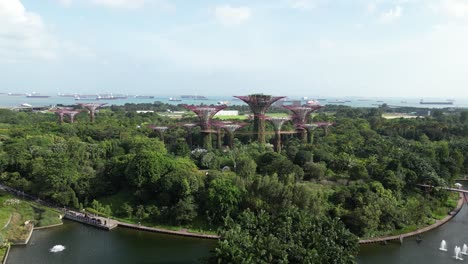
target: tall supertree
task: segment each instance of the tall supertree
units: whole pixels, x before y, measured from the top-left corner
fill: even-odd
[[[161,126],[151,125],[149,126],[153,131],[157,131],[159,134],[161,140],[164,144],[164,136],[165,132],[170,128],[166,126]]]
[[[293,106],[282,106],[292,112],[293,112],[293,122],[296,127],[298,133],[299,133],[300,137],[304,142],[308,139],[306,139],[306,134],[307,130],[303,128],[303,126],[307,121],[308,118],[311,113],[321,108],[321,106],[317,104],[312,104],[314,105]]]
[[[291,117],[271,117],[267,119],[269,121],[273,124],[275,132],[275,142],[274,147],[276,152],[280,153],[281,151],[281,129],[285,122],[287,122],[291,120]]]
[[[191,123],[187,123],[182,125],[187,131],[187,135],[186,140],[189,147],[192,148],[193,142],[192,129],[198,124]]]
[[[95,114],[96,110],[100,108],[105,105],[107,104],[105,103],[82,103],[78,105],[80,105],[84,108],[88,110],[90,115],[90,118],[91,122],[94,122],[95,118]]]
[[[75,117],[75,116],[81,112],[82,111],[76,110],[68,110],[70,111],[66,111],[65,114],[65,115],[69,117],[69,119],[70,123],[74,123]]]
[[[66,109],[58,109],[54,110],[55,114],[59,117],[59,124],[62,124],[64,121],[64,116],[68,110]]]
[[[203,147],[206,149],[211,149],[212,145],[211,138],[212,128],[211,124],[213,116],[220,111],[226,108],[226,105],[212,106],[202,106],[184,105],[185,108],[189,110],[194,112],[198,117],[200,122],[201,131],[203,136]]]
[[[250,108],[254,115],[254,130],[257,134],[255,139],[257,139],[261,145],[265,145],[265,116],[266,112],[271,105],[275,102],[286,97],[282,96],[277,96],[277,97],[269,95],[257,94],[245,96],[234,96],[239,99],[240,99],[249,105]]]

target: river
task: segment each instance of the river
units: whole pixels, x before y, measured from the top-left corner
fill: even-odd
[[[215,241],[174,236],[145,232],[122,228],[117,228],[109,232],[85,225],[65,220],[64,225],[48,229],[34,231],[29,245],[25,246],[12,247],[7,264],[16,264],[33,263],[40,264],[109,263],[117,264],[122,263],[148,264],[153,263],[199,263],[200,259],[208,256],[215,245]],[[361,250],[357,259],[359,264],[422,263],[429,264],[459,262],[453,258],[455,245],[462,247],[464,243],[468,244],[468,209],[465,205],[460,212],[448,223],[436,229],[422,235],[422,241],[418,244],[415,238],[405,239],[402,245],[398,242],[391,242],[384,246],[377,244],[361,246]],[[48,251],[55,245],[62,245],[66,247],[65,251],[54,253]],[[447,242],[448,252],[438,250],[443,239]]]
[[[64,220],[64,225],[47,229],[34,231],[28,246],[13,246],[7,264],[24,264],[28,263],[41,264],[100,264],[105,263],[124,264],[183,263],[199,263],[199,259],[209,256],[211,251],[214,247],[216,241],[175,236],[146,232],[123,228],[117,228],[111,231],[106,231],[82,224]],[[51,253],[50,249],[56,245],[62,245],[66,247],[62,252]]]

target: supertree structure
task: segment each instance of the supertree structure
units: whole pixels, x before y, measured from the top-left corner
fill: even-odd
[[[265,144],[265,114],[269,107],[275,102],[286,97],[282,96],[275,96],[259,94],[252,94],[254,95],[242,96],[234,96],[248,104],[254,116],[253,124],[255,133],[256,133],[256,138],[262,146]]]
[[[59,117],[59,122],[61,125],[64,121],[64,116],[68,110],[66,109],[57,109],[53,111],[56,113],[55,114]]]
[[[187,123],[182,125],[187,131],[187,138],[186,136],[187,143],[190,148],[192,148],[193,140],[192,133],[192,129],[198,124],[191,123]]]
[[[324,134],[327,135],[328,135],[328,128],[331,126],[335,125],[335,123],[329,122],[312,122],[314,123],[306,124],[302,125],[303,128],[306,129],[308,134],[307,141],[309,144],[313,143],[313,130],[317,129],[318,128],[324,128]]]
[[[239,129],[247,125],[247,123],[234,123],[230,124],[225,124],[223,127],[228,134],[228,140],[230,149],[232,149],[234,144],[235,132]]]
[[[275,132],[275,142],[274,147],[276,152],[281,152],[281,129],[285,122],[287,122],[291,120],[291,117],[269,117],[267,120],[271,122],[273,124]]]
[[[332,122],[315,122],[314,125],[315,123],[318,127],[319,128],[324,128],[324,134],[327,135],[328,135],[329,131],[328,129],[331,125],[332,126],[336,124]]]
[[[303,124],[302,126],[307,132],[307,143],[312,144],[313,142],[313,130],[314,130],[319,127],[318,124],[314,123],[310,123],[312,124]]]
[[[70,123],[74,123],[75,117],[75,116],[81,112],[82,111],[76,110],[69,110],[65,112],[65,115],[69,117]]]
[[[90,118],[91,122],[94,122],[95,117],[95,113],[97,109],[102,107],[103,106],[107,104],[105,103],[82,103],[78,105],[80,105],[84,108],[88,110],[90,115]]]
[[[234,138],[235,131],[247,125],[247,123],[236,123],[229,121],[224,121],[220,122],[217,122],[213,124],[217,129],[218,131],[219,138],[222,139],[223,131],[223,130],[227,133],[228,137],[228,145],[232,150],[233,146]],[[220,147],[220,143],[218,143],[218,147]]]
[[[198,116],[202,134],[203,136],[203,147],[206,149],[210,149],[212,146],[211,137],[212,129],[212,119],[215,114],[227,107],[226,105],[210,106],[202,106],[184,105],[185,108],[194,112]]]
[[[293,106],[282,106],[292,112],[293,112],[293,117],[292,121],[296,127],[298,134],[299,132],[300,138],[304,141],[306,141],[306,132],[307,130],[303,128],[303,126],[307,121],[308,118],[311,113],[321,108],[321,106],[317,104],[312,104],[314,105]]]
[[[222,148],[222,140],[224,135],[222,131],[223,127],[223,122],[212,122],[212,127],[213,125],[216,129],[217,140],[216,141],[218,150]]]
[[[153,131],[157,131],[159,133],[161,141],[164,143],[164,136],[165,132],[170,128],[166,126],[161,126],[151,125],[149,126]]]

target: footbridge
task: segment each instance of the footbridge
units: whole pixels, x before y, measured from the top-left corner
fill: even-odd
[[[435,186],[424,184],[418,184],[416,185],[422,187],[427,188],[441,190],[445,190],[453,192],[456,192],[464,194],[468,194],[468,190],[466,190],[459,188],[453,188],[447,187]]]

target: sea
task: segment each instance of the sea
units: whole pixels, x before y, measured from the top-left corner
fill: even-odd
[[[170,97],[166,96],[156,95],[152,98],[146,98],[131,96],[125,98],[113,99],[103,99],[97,100],[92,97],[77,100],[73,97],[55,95],[45,98],[33,98],[22,95],[16,95],[0,94],[0,107],[5,108],[13,108],[23,106],[39,107],[61,105],[72,105],[80,103],[105,103],[108,105],[123,105],[129,103],[150,103],[159,102],[176,105],[180,104],[197,105],[215,105],[219,104],[236,105],[245,105],[244,102],[232,96],[207,96],[202,99],[196,100],[192,98]],[[303,104],[313,101],[322,105],[344,105],[354,107],[377,107],[385,104],[391,107],[406,107],[429,108],[464,108],[468,109],[468,98],[423,98],[413,98],[391,97],[382,98],[372,97],[367,98],[363,97],[297,97],[291,96],[284,99],[284,104],[288,104],[299,101]],[[421,100],[425,102],[454,102],[450,105],[446,104],[420,104]]]

